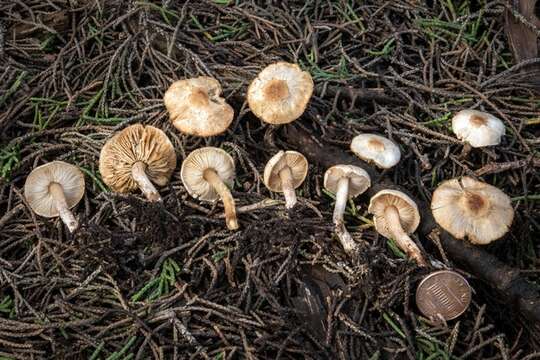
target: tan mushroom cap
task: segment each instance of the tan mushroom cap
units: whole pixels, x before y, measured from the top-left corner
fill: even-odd
[[[159,186],[167,185],[176,166],[176,155],[172,144],[164,132],[157,128],[140,124],[136,124],[128,127],[113,136],[103,147],[100,154],[99,170],[105,183],[114,191],[125,193],[138,189],[138,185],[132,175],[132,167],[137,162],[143,162],[146,166],[145,173],[150,181]]]
[[[308,172],[308,162],[304,155],[295,151],[280,151],[272,157],[268,162],[264,170],[263,179],[264,184],[273,192],[282,192],[282,182],[279,173],[283,168],[288,167],[291,169],[292,179],[292,184],[294,189],[298,188],[304,181]]]
[[[500,238],[507,233],[513,221],[514,211],[509,197],[499,189],[493,186],[469,177],[447,180],[440,184],[433,194],[431,209],[436,222],[445,230],[458,239],[468,238],[471,243],[484,245]]]
[[[35,168],[26,179],[24,190],[25,197],[33,211],[38,215],[49,218],[59,216],[59,212],[57,208],[54,200],[49,190],[51,183],[57,183],[62,187],[67,205],[70,209],[77,205],[84,195],[85,187],[84,175],[79,168],[75,166],[62,161],[54,161]]]
[[[331,167],[325,172],[324,179],[324,187],[329,191],[335,194],[337,191],[339,180],[342,178],[349,178],[348,197],[351,198],[358,196],[367,190],[371,185],[371,180],[369,174],[362,168],[352,165],[336,165]]]
[[[368,162],[372,162],[379,167],[384,169],[388,169],[396,165],[399,161],[401,157],[401,153],[399,147],[392,141],[382,136],[374,134],[364,133],[366,134],[360,134],[354,137],[350,145],[351,151],[361,159]]]
[[[174,126],[180,131],[187,134],[205,137],[213,136],[223,133],[230,125],[234,116],[234,109],[220,96],[222,91],[221,86],[217,80],[210,77],[203,76],[195,78],[176,81],[169,87],[164,96],[164,102]]]
[[[481,147],[497,145],[501,142],[501,138],[505,133],[505,127],[502,121],[498,118],[488,113],[476,110],[468,109],[466,110],[462,110],[455,114],[452,120],[452,129],[453,131],[459,139],[468,143],[473,147]]]
[[[232,187],[235,176],[235,166],[233,158],[225,151],[219,148],[211,147],[204,147],[193,151],[186,157],[182,164],[181,173],[181,178],[189,194],[195,198],[205,201],[213,202],[220,199],[219,194],[204,177],[205,170],[210,169],[214,170],[227,186]]]
[[[247,99],[250,109],[257,117],[270,124],[284,124],[289,123],[299,118],[304,112],[313,92],[314,84],[310,74],[308,72],[302,71],[298,65],[284,62],[278,62],[268,66],[259,73],[257,77],[253,80],[248,89]]]
[[[372,197],[367,211],[374,214],[374,222],[376,230],[383,236],[387,238],[392,238],[392,235],[389,229],[385,215],[385,209],[389,206],[394,206],[398,211],[401,225],[404,231],[408,234],[413,233],[417,228],[420,222],[420,216],[418,208],[415,202],[408,196],[402,192],[395,190],[388,189],[386,190],[382,190]]]

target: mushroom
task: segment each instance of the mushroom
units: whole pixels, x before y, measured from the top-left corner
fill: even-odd
[[[387,189],[380,191],[371,198],[368,211],[374,215],[374,222],[377,232],[386,238],[393,239],[402,250],[404,250],[409,257],[414,259],[421,266],[426,266],[426,262],[419,248],[408,235],[414,232],[418,226],[420,221],[420,215],[416,203],[408,196],[400,191]]]
[[[247,99],[250,109],[257,117],[270,124],[284,124],[292,122],[301,116],[305,110],[313,92],[314,84],[310,74],[306,71],[302,71],[298,65],[284,62],[278,62],[268,66],[260,72],[256,78],[252,81],[248,89]]]
[[[85,191],[85,184],[84,175],[78,167],[61,161],[54,161],[35,168],[26,179],[24,190],[25,197],[33,211],[40,216],[49,218],[59,216],[71,233],[78,228],[78,221],[70,210],[72,208],[79,203],[83,196]]]
[[[470,243],[484,245],[500,238],[507,233],[512,223],[514,213],[510,197],[496,187],[469,177],[464,178],[447,180],[440,184],[433,194],[431,205],[432,212],[435,220],[442,228],[458,239],[463,239],[467,236]]]
[[[217,80],[210,77],[203,76],[200,77],[176,81],[169,87],[164,96],[164,102],[174,126],[180,131],[187,134],[205,137],[214,136],[223,133],[230,125],[234,116],[234,110],[221,96],[222,88]]]
[[[366,134],[360,134],[353,138],[350,147],[352,152],[364,161],[373,163],[380,168],[384,169],[388,169],[394,166],[399,162],[401,155],[399,147],[392,141],[382,136],[374,134],[364,133]]]
[[[189,194],[195,198],[205,201],[213,202],[222,199],[224,206],[226,224],[229,230],[233,230],[238,229],[238,225],[234,200],[228,187],[232,187],[235,174],[235,166],[233,158],[226,152],[221,149],[213,147],[204,147],[193,151],[186,157],[182,164],[181,171],[181,178],[184,185]]]
[[[324,179],[324,187],[329,191],[336,195],[336,201],[333,216],[333,221],[335,225],[337,235],[344,249],[347,253],[351,253],[356,249],[356,245],[344,224],[344,214],[348,199],[358,196],[367,190],[371,185],[370,177],[366,171],[359,167],[351,165],[336,165],[331,167],[325,172]]]
[[[494,145],[498,145],[501,141],[501,137],[505,134],[505,128],[503,122],[499,119],[491,114],[475,110],[468,109],[460,111],[452,118],[452,130],[458,138],[476,148]]]
[[[304,182],[308,171],[308,161],[301,153],[294,151],[280,151],[268,161],[264,171],[263,182],[268,189],[274,192],[283,192],[286,202],[286,208],[293,208],[297,201],[295,190]]]
[[[176,155],[172,144],[164,132],[157,128],[140,124],[136,124],[128,127],[113,136],[103,147],[100,154],[99,169],[104,181],[112,190],[123,193],[131,192],[139,188],[149,201],[160,201],[161,197],[153,184],[163,186],[167,184],[176,166]]]

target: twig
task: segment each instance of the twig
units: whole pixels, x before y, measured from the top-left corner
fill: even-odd
[[[540,159],[534,158],[532,159],[527,159],[514,161],[510,162],[500,163],[489,163],[481,168],[475,171],[475,175],[479,176],[498,173],[510,170],[521,168],[527,166],[536,167],[540,167]]]

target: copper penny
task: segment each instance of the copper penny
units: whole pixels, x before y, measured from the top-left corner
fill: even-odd
[[[419,284],[416,293],[416,304],[420,311],[427,317],[433,320],[442,319],[447,320],[451,320],[456,318],[466,311],[471,301],[471,288],[466,279],[455,271],[441,270],[432,273],[426,276]]]

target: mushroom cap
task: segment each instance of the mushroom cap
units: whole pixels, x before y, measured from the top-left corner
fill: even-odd
[[[213,147],[203,147],[195,150],[188,155],[182,163],[181,172],[181,179],[186,189],[191,196],[198,199],[211,202],[219,200],[219,195],[204,177],[204,171],[208,169],[213,169],[227,186],[232,187],[235,176],[235,166],[233,158],[225,151],[219,148]]]
[[[280,151],[268,161],[264,171],[263,181],[267,188],[274,192],[282,192],[282,183],[279,174],[282,169],[287,166],[291,169],[293,184],[294,189],[298,188],[304,181],[308,172],[308,162],[304,155],[295,151]]]
[[[379,167],[384,169],[388,169],[394,166],[399,162],[401,155],[399,147],[392,141],[382,136],[374,134],[364,133],[366,134],[360,134],[354,137],[351,143],[350,148],[353,153],[363,160],[368,162],[372,162]]]
[[[203,76],[200,77],[176,81],[169,87],[164,96],[164,103],[170,115],[170,119],[175,127],[180,131],[187,134],[205,137],[213,136],[223,133],[230,125],[234,116],[234,110],[221,96],[222,88],[217,80],[210,77]]]
[[[114,191],[124,193],[136,190],[138,186],[132,176],[132,165],[139,161],[146,165],[145,172],[151,182],[159,186],[167,185],[176,166],[176,155],[172,143],[162,130],[148,125],[136,124],[123,129],[108,140],[101,150],[99,162],[99,170],[105,183]]]
[[[349,178],[349,186],[348,197],[351,198],[358,196],[367,190],[371,185],[371,180],[369,174],[362,168],[352,165],[335,165],[326,170],[324,177],[324,187],[329,191],[333,193],[337,192],[338,183],[341,178],[345,177]]]
[[[496,187],[469,177],[447,180],[440,184],[433,194],[431,208],[435,221],[445,230],[458,239],[464,239],[466,235],[470,242],[476,244],[487,244],[500,238],[507,233],[513,220],[514,212],[509,196]]]
[[[247,99],[250,109],[257,117],[270,124],[284,124],[292,122],[301,116],[305,110],[313,92],[314,84],[310,74],[306,71],[302,71],[298,65],[284,62],[278,62],[268,66],[260,72],[256,78],[252,81],[248,89]]]
[[[498,145],[501,141],[501,137],[505,134],[505,128],[503,122],[495,116],[485,112],[470,109],[468,110],[462,110],[455,114],[452,120],[452,130],[459,139],[468,143],[473,147],[482,147],[494,145]]]
[[[45,217],[58,217],[59,213],[56,207],[55,202],[49,191],[49,187],[51,183],[57,183],[62,187],[68,208],[73,208],[83,197],[85,190],[85,182],[83,173],[78,167],[62,161],[54,161],[35,168],[29,175],[26,180],[24,187],[24,195],[30,206],[36,214]]]
[[[390,239],[392,236],[386,221],[385,215],[385,211],[388,206],[394,206],[398,211],[401,225],[404,231],[408,234],[413,233],[417,228],[420,222],[420,214],[416,203],[407,195],[400,191],[388,189],[380,191],[372,197],[368,208],[368,212],[374,214],[374,222],[376,230],[383,236]]]

